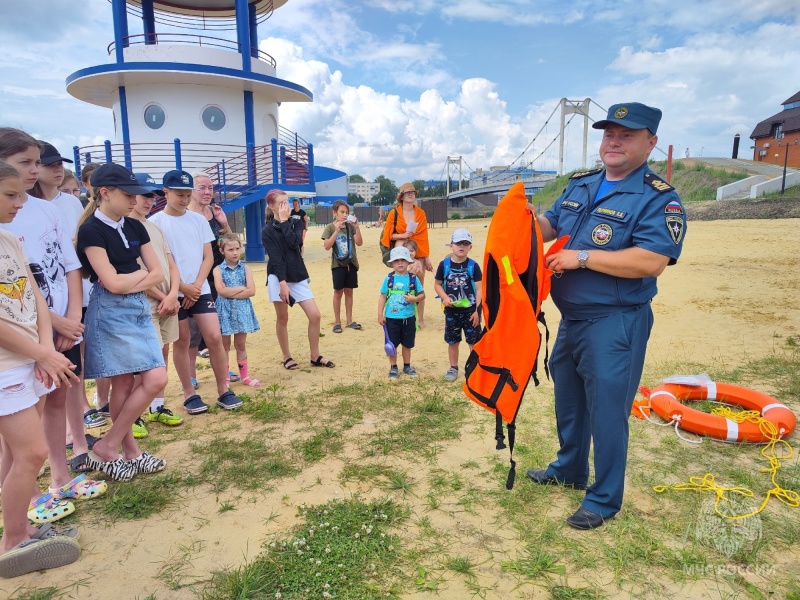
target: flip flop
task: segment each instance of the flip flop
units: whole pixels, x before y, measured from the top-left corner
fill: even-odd
[[[253,387],[261,387],[261,384],[259,380],[248,377],[244,379],[241,382],[248,386]]]
[[[290,370],[295,370],[299,369],[299,365],[291,356],[283,361],[283,365],[285,369]]]
[[[90,434],[85,434],[85,437],[89,450],[93,449],[95,443],[101,439]],[[66,444],[66,449],[73,449],[73,443]]]
[[[352,322],[345,327],[350,328],[356,330],[360,330],[363,328],[362,327],[359,323],[355,322]]]
[[[342,333],[343,331],[341,324],[338,323],[334,325],[333,330],[334,333]]]
[[[83,454],[77,455],[70,459],[68,462],[69,467],[72,473],[76,473],[77,474],[89,472],[92,470],[87,462],[88,454],[84,453]]]
[[[54,537],[47,539],[29,539],[19,544],[11,550],[0,556],[0,577],[7,578],[17,577],[31,572],[60,567],[77,561],[81,553],[80,545],[74,540],[67,537]]]
[[[334,368],[335,364],[331,361],[326,359],[321,355],[316,358],[316,360],[310,361],[312,366],[319,367]]]

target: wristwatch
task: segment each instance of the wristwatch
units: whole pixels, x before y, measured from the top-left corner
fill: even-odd
[[[586,269],[586,262],[589,256],[588,250],[584,250],[579,251],[577,255],[578,262],[581,269]]]

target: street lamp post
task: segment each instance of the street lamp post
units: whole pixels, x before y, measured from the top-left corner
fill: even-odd
[[[783,195],[785,190],[785,186],[787,170],[788,157],[789,149],[789,145],[788,140],[785,146],[785,154],[784,161],[782,178],[781,195]]]

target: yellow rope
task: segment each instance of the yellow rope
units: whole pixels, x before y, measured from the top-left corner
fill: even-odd
[[[793,449],[789,443],[780,438],[780,434],[775,425],[762,417],[758,411],[734,411],[728,407],[717,407],[712,410],[712,414],[718,415],[739,423],[747,421],[758,424],[761,433],[768,441],[760,452],[768,462],[770,466],[759,471],[769,473],[773,487],[768,491],[764,500],[759,508],[747,514],[734,516],[723,514],[718,507],[721,500],[728,500],[725,493],[734,493],[751,499],[755,494],[748,488],[733,486],[725,486],[717,484],[713,474],[708,473],[701,477],[691,477],[687,483],[676,484],[671,486],[661,485],[652,487],[656,493],[662,493],[670,489],[680,491],[689,490],[703,492],[709,491],[716,493],[715,512],[721,517],[733,520],[744,519],[755,515],[763,511],[769,501],[773,496],[788,506],[794,508],[800,507],[800,494],[792,490],[785,489],[779,486],[776,481],[777,472],[780,468],[780,461],[787,460],[793,456]],[[780,445],[784,450],[784,454],[777,454],[776,449]]]

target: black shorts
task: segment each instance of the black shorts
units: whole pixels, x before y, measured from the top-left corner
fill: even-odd
[[[401,346],[409,349],[413,348],[415,344],[416,328],[416,317],[412,317],[404,319],[390,318],[386,319],[387,330],[390,341],[397,347]]]
[[[180,308],[178,313],[179,321],[187,319],[189,316],[193,316],[197,314],[202,314],[217,313],[216,309],[215,302],[210,294],[205,294],[200,296],[195,304],[188,309]]]
[[[80,342],[68,350],[61,353],[66,357],[71,363],[76,365],[75,369],[73,369],[73,373],[77,376],[80,376],[82,372],[82,365],[80,347]]]
[[[471,318],[474,313],[474,309],[465,310],[453,309],[447,307],[444,309],[445,317],[445,322],[444,339],[447,344],[455,344],[460,343],[462,338],[461,333],[463,329],[465,340],[470,345],[474,345],[478,340],[480,336],[480,325],[476,326],[472,325]]]
[[[353,289],[358,288],[358,272],[352,265],[348,267],[338,267],[332,268],[332,278],[334,290],[341,290],[345,288]]]

